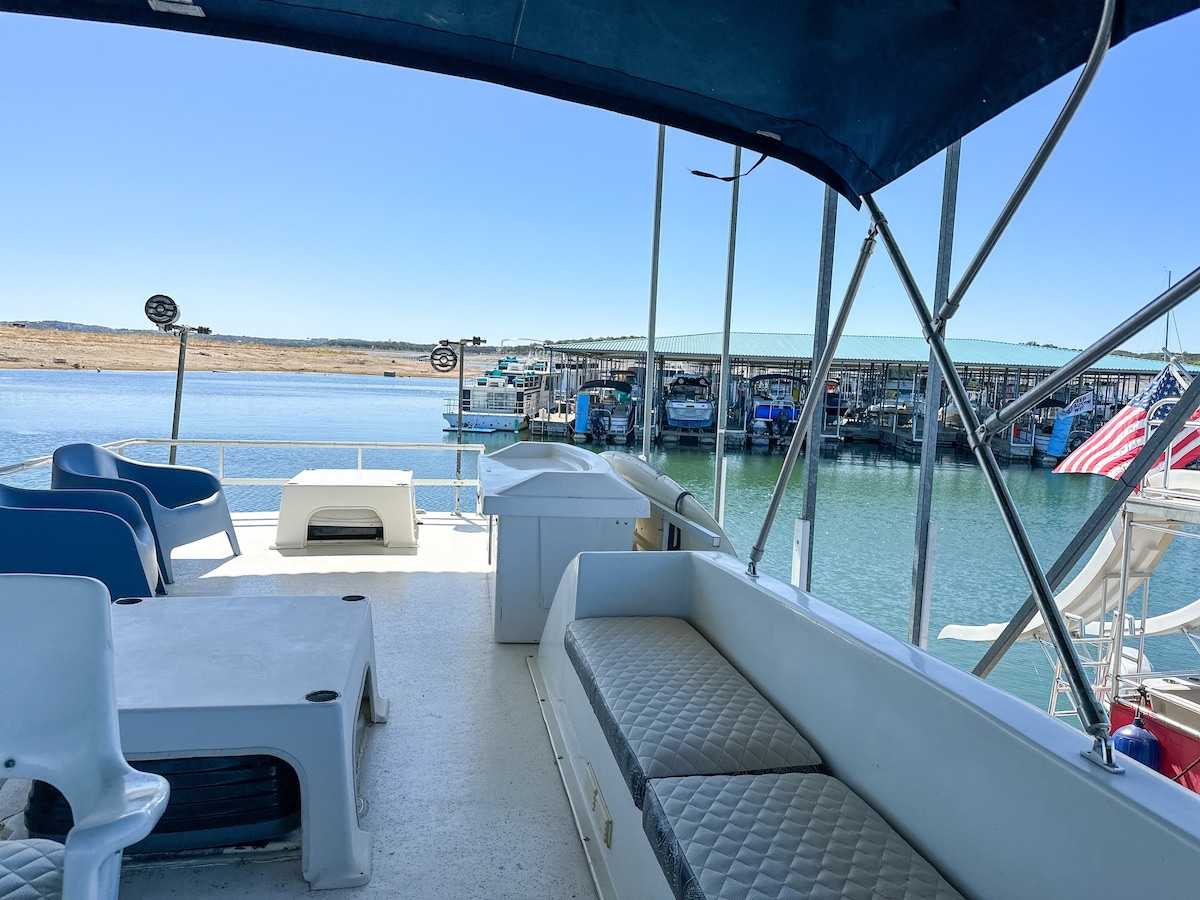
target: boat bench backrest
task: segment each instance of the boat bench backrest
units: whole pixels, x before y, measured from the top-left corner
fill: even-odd
[[[813,746],[701,635],[680,617],[616,616],[576,620],[567,625],[564,645],[641,817],[643,829],[677,900],[733,896],[750,870],[759,896],[774,896],[776,887],[806,896],[819,888],[845,896],[900,896],[896,889],[930,900],[961,900],[960,894],[869,805],[839,781],[824,774],[825,766]]]
[[[571,620],[608,616],[672,616],[685,619],[812,743],[830,772],[880,815],[958,889],[973,897],[1076,897],[1081,884],[1095,885],[1095,872],[1105,872],[1102,896],[1155,893],[1182,897],[1181,886],[1194,883],[1194,860],[1200,857],[1200,799],[1145,767],[1126,765],[1123,775],[1110,775],[1081,756],[1092,744],[1083,733],[989,684],[769,576],[747,577],[744,563],[719,553],[581,553],[564,572],[541,642],[562,645]],[[1154,858],[1154,868],[1112,866],[1119,858]],[[1120,829],[1096,829],[1119,809],[1124,819]],[[622,571],[622,591],[611,590],[612,571]]]

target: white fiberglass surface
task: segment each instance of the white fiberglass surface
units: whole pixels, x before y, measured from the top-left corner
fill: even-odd
[[[183,547],[175,556],[177,580],[170,595],[318,595],[359,593],[371,596],[380,691],[391,703],[389,722],[368,728],[357,791],[366,802],[359,824],[374,835],[373,878],[365,887],[321,892],[316,896],[368,898],[595,897],[594,889],[547,736],[526,661],[534,646],[492,641],[492,577],[487,557],[488,527],[484,517],[423,514],[418,553],[400,556],[363,544],[284,552],[269,549],[275,538],[276,514],[235,514],[243,556],[231,558],[221,536]],[[312,896],[302,877],[298,846],[294,841],[275,852],[251,852],[233,860],[213,858],[150,864],[127,860],[120,885],[122,900],[215,895],[264,898]]]
[[[578,449],[571,445],[551,443],[520,442],[495,452],[490,460],[492,464],[521,469],[576,471],[588,471],[601,467],[595,461],[594,455]]]

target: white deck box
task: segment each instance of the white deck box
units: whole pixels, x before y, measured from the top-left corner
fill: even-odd
[[[557,588],[568,563],[581,551],[632,550],[636,518],[649,516],[649,501],[616,473],[605,459],[586,449],[566,444],[519,442],[482,457],[479,470],[483,514],[496,517],[495,558],[494,638],[499,642],[538,642]],[[614,588],[620,585],[621,572],[613,571]]]

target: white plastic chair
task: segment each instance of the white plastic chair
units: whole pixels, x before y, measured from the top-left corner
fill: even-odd
[[[53,841],[0,840],[0,895],[92,900],[117,897],[122,850],[149,834],[168,803],[169,785],[164,778],[132,769],[122,757],[114,683],[113,646],[108,592],[100,581],[80,576],[0,574],[0,656],[11,679],[0,694],[0,778],[35,779],[50,783],[61,791],[71,807],[75,823],[60,853]]]

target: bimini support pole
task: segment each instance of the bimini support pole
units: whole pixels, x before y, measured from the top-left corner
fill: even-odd
[[[933,485],[939,427],[938,416],[941,392],[941,372],[935,356],[931,351],[928,365],[921,450],[909,627],[909,641],[922,648],[927,648],[931,603],[934,525],[931,520]],[[934,306],[941,305],[948,295],[961,155],[961,141],[957,141],[946,150],[939,244],[936,266]],[[945,338],[944,321],[937,332]],[[913,424],[915,433],[917,417],[914,409]],[[917,398],[917,388],[914,384],[913,398]]]
[[[824,351],[828,338],[829,317],[836,242],[838,195],[832,188],[825,186],[816,308],[814,322],[812,360],[817,360]],[[815,521],[821,446],[823,438],[825,412],[815,410],[808,429],[805,462],[803,504],[801,516],[806,534],[802,547],[801,565],[795,568],[796,582],[802,590],[810,591],[813,556],[813,526]],[[810,373],[809,396],[823,392],[824,385],[813,380]],[[793,431],[792,442],[800,442],[804,434],[797,428]]]
[[[1029,166],[951,295],[937,311],[934,324],[939,327],[954,315],[963,298],[1034,183],[1066,129],[1091,85],[1109,46],[1117,0],[1105,0],[1100,26],[1084,67],[1062,110]]]
[[[981,425],[982,433],[988,436],[1000,432],[1019,417],[1033,408],[1044,398],[1049,396],[1089,369],[1098,361],[1200,290],[1200,268],[1197,268],[1091,346],[1078,354],[1068,363],[1044,379],[1028,392],[990,415]]]
[[[863,198],[921,325],[923,335],[938,362],[952,397],[966,426],[969,444],[986,478],[1040,612],[1046,624],[1050,640],[1061,662],[1084,730],[1095,742],[1087,757],[1110,771],[1119,771],[1113,762],[1107,715],[1094,695],[1053,597],[1053,592],[1041,568],[1002,475],[999,465],[987,441],[980,438],[978,418],[968,399],[965,386],[950,356],[917,284],[881,211],[870,194]]]
[[[808,431],[817,407],[825,404],[823,392],[810,388],[798,417],[793,438],[784,461],[757,540],[750,553],[747,571],[748,576],[757,578],[757,563],[761,561],[771,529],[781,503],[784,492],[799,455],[801,441],[799,437]],[[876,229],[873,225],[865,238],[836,320],[820,360],[811,372],[811,385],[823,385],[832,366],[833,359],[875,244]]]
[[[648,319],[646,364],[642,387],[643,421],[642,459],[648,461],[653,435],[654,412],[657,405],[658,394],[655,361],[655,336],[659,269],[666,126],[660,124],[658,130],[656,182],[652,241],[651,276]]]
[[[740,178],[736,177],[732,180],[727,265],[723,314],[722,347],[717,395],[714,488],[714,508],[713,517],[719,522],[723,522],[724,500],[725,442],[727,427],[727,413],[729,405],[729,384],[731,373],[730,347],[732,320],[732,311]],[[734,146],[733,173],[737,177],[741,170],[741,146]]]

